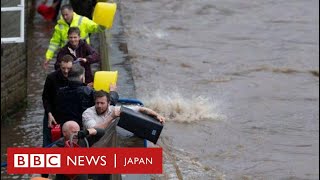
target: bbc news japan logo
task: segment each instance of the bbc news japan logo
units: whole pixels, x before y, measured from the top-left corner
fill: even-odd
[[[7,173],[12,174],[71,174],[117,174],[125,173],[132,174],[162,174],[162,148],[8,148],[7,158],[8,160]]]
[[[59,154],[14,154],[14,167],[17,168],[60,168],[61,166],[61,155]]]

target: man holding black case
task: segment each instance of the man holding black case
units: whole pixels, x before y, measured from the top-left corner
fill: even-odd
[[[110,106],[109,94],[106,92],[101,90],[95,92],[94,96],[95,102],[95,106],[93,106],[84,111],[82,115],[82,123],[84,128],[106,128],[118,117],[120,117],[119,126],[124,128],[130,131],[132,131],[129,126],[133,127],[140,129],[139,131],[144,132],[143,124],[154,121],[159,124],[161,123],[161,127],[164,122],[165,122],[165,118],[156,112],[151,109],[145,107],[137,106],[130,106],[126,107],[122,106]],[[139,132],[132,132],[138,135],[139,135]],[[153,120],[154,117],[157,121]],[[129,107],[130,111],[127,110]]]

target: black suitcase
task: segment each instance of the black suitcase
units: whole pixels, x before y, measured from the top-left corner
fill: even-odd
[[[163,125],[158,121],[150,116],[135,111],[129,108],[122,106],[121,109],[120,117],[119,121],[117,125],[133,133],[137,136],[148,140],[156,144],[157,141],[160,135],[163,128]]]

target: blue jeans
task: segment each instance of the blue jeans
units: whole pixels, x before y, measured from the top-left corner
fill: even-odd
[[[51,138],[51,130],[52,129],[48,128],[48,117],[47,113],[44,114],[43,123],[43,147],[45,147],[52,143]]]

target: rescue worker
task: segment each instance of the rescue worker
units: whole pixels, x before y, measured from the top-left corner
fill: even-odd
[[[46,52],[46,59],[43,64],[43,68],[47,69],[49,62],[54,56],[55,52],[60,48],[64,46],[68,41],[68,31],[70,27],[78,27],[80,30],[80,35],[81,39],[85,39],[88,44],[90,44],[89,35],[91,33],[103,32],[105,29],[105,27],[99,25],[94,22],[86,17],[82,16],[79,15],[74,12],[72,6],[68,4],[61,6],[61,16],[56,25],[54,29],[53,35],[50,41],[50,43],[47,51]]]

